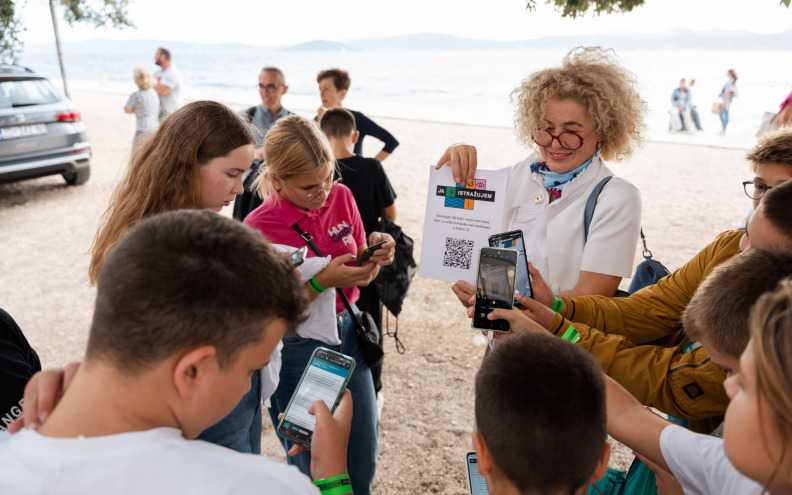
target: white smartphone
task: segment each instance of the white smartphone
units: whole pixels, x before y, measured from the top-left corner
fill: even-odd
[[[478,472],[477,456],[475,451],[471,451],[466,454],[466,467],[469,495],[489,495],[486,483],[486,479]]]

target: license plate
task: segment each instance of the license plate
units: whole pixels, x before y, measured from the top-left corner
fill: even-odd
[[[18,138],[46,134],[47,132],[47,128],[45,124],[34,124],[32,125],[26,125],[0,128],[0,140]]]

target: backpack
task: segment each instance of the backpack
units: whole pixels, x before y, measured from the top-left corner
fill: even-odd
[[[374,287],[383,304],[396,318],[396,328],[392,334],[389,330],[389,321],[386,314],[386,330],[385,334],[395,339],[396,346],[398,353],[404,353],[405,349],[398,336],[398,316],[402,309],[402,305],[412,280],[417,270],[417,266],[413,256],[414,241],[402,231],[401,227],[396,224],[388,218],[383,216],[373,231],[390,234],[396,242],[395,255],[392,265],[382,266],[378,275],[373,282]]]

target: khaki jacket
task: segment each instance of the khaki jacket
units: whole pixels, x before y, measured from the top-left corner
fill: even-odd
[[[580,336],[578,345],[588,350],[602,366],[605,372],[626,388],[641,402],[680,419],[696,420],[715,419],[723,415],[729,401],[723,389],[725,374],[721,368],[712,362],[707,350],[702,346],[685,353],[681,345],[670,347],[654,345],[641,345],[673,334],[681,329],[683,311],[700,284],[714,268],[741,252],[739,245],[743,230],[724,234],[707,246],[685,265],[651,286],[645,288],[626,298],[610,298],[602,296],[584,296],[573,298],[563,298],[567,308],[567,319],[557,315],[549,331],[563,336],[572,321]],[[710,426],[701,425],[702,430]]]

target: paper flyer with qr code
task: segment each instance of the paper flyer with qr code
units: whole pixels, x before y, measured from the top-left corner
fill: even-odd
[[[488,246],[488,236],[501,232],[508,170],[477,170],[474,185],[467,186],[455,183],[450,166],[436,170],[431,165],[426,207],[419,271],[421,277],[451,282],[461,280],[475,284],[479,249]]]

